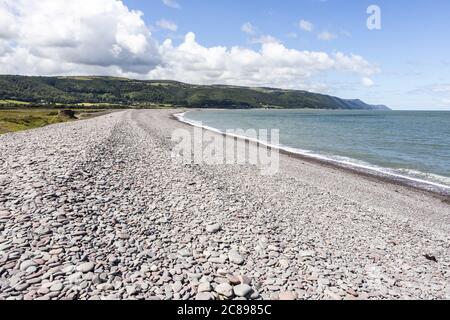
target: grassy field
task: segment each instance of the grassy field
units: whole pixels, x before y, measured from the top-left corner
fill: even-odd
[[[59,114],[59,110],[41,109],[22,109],[20,110],[0,110],[0,134],[19,131],[41,127],[52,124],[76,120],[78,118],[84,118],[97,111],[103,111],[101,110],[75,110],[75,118]]]
[[[3,105],[17,105],[21,106],[28,105],[30,104],[27,102],[12,100],[0,100],[0,106]]]

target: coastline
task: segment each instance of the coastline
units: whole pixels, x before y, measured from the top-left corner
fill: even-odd
[[[430,194],[439,198],[445,203],[450,204],[450,186],[444,185],[430,181],[393,173],[386,172],[379,168],[361,165],[354,163],[340,161],[317,154],[308,154],[287,146],[275,146],[243,136],[232,135],[232,137],[257,145],[262,144],[266,146],[270,149],[278,150],[283,155],[300,160],[312,162],[319,164],[323,166],[341,169],[349,173],[359,175],[369,179],[373,179],[396,185],[407,187]],[[229,136],[228,134],[212,127],[199,125],[192,121],[184,118],[185,114],[191,111],[206,111],[202,109],[195,109],[179,113],[178,112],[171,114],[172,118],[182,123],[207,130],[223,136]]]
[[[450,207],[435,196],[412,188],[363,177],[335,167],[281,154],[279,174],[264,176],[255,165],[233,165],[181,164],[171,158],[175,143],[170,138],[175,129],[193,130],[193,126],[177,121],[172,114],[178,110],[127,110],[85,120],[53,125],[28,131],[0,136],[0,223],[0,267],[2,271],[0,285],[0,299],[99,299],[226,300],[235,298],[252,300],[393,299],[450,299]],[[104,273],[115,276],[102,278]]]

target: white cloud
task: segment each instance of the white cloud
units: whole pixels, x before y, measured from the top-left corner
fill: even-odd
[[[334,55],[337,69],[343,71],[349,71],[354,73],[363,75],[368,76],[381,72],[381,70],[376,66],[370,63],[361,56],[353,54],[349,55],[345,55],[339,52]]]
[[[171,8],[178,9],[182,8],[181,7],[181,6],[177,1],[173,0],[162,0],[163,4]]]
[[[366,87],[371,87],[375,85],[373,84],[375,84],[373,80],[367,77],[363,77],[361,80],[362,85]]]
[[[245,33],[252,35],[256,33],[256,29],[255,28],[250,22],[247,22],[242,25],[241,30],[242,31]]]
[[[319,40],[328,41],[336,39],[337,37],[336,35],[327,31],[324,31],[318,34],[318,38]]]
[[[12,50],[9,45],[7,41],[3,39],[0,38],[0,58],[8,53],[10,53]],[[1,71],[1,66],[0,69]]]
[[[274,43],[280,43],[282,42],[278,39],[270,35],[261,35],[263,36],[256,37],[251,40],[253,42],[251,43],[257,44]]]
[[[178,27],[176,23],[172,21],[164,19],[160,20],[156,23],[158,27],[174,32],[178,30]]]
[[[252,49],[236,46],[228,47],[222,46],[210,47],[198,44],[194,33],[188,33],[183,42],[176,47],[170,39],[161,44],[152,38],[149,27],[144,23],[141,12],[128,9],[120,0],[80,0],[76,2],[63,2],[59,0],[43,0],[39,1],[19,0],[14,2],[0,0],[0,15],[9,19],[8,29],[2,29],[0,40],[0,73],[7,74],[50,75],[109,75],[145,79],[169,79],[201,84],[220,83],[238,85],[265,86],[322,91],[326,89],[324,84],[315,82],[316,76],[325,73],[351,73],[363,77],[369,77],[380,70],[360,56],[341,53],[328,54],[320,51],[305,51],[287,48],[280,40],[270,36],[261,36],[253,40],[257,49]]]
[[[300,20],[298,25],[300,29],[301,29],[308,32],[312,32],[314,28],[314,26],[311,22],[304,20]]]
[[[11,12],[11,4],[10,4],[4,0],[0,0],[0,39],[8,39],[16,35],[18,31],[15,23],[14,22],[14,16]]]
[[[448,99],[443,99],[442,102],[445,106],[450,106],[450,98]]]
[[[149,73],[149,77],[153,79],[175,79],[180,81],[203,84],[217,83],[252,86],[273,86],[286,88],[307,89],[315,89],[321,85],[311,81],[311,77],[325,71],[346,71],[364,75],[374,73],[378,70],[359,56],[347,56],[339,52],[331,56],[323,52],[301,51],[288,48],[276,41],[270,41],[262,42],[258,51],[240,47],[204,47],[197,42],[194,33],[188,33],[185,38],[184,42],[177,46],[173,46],[172,40],[166,40],[161,47],[161,53],[164,58],[164,63]]]
[[[84,0],[65,2],[57,0],[44,0],[36,1],[18,0],[7,5],[5,0],[0,0],[0,6],[2,10],[13,16],[12,28],[16,29],[16,36],[8,40],[10,51],[0,57],[0,72],[45,74],[63,72],[101,71],[106,72],[125,72],[146,73],[160,62],[158,48],[143,20],[141,12],[129,10],[121,1],[107,0],[98,0],[94,1]]]

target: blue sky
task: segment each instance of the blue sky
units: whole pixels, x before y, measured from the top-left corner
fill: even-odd
[[[323,74],[316,76],[333,87],[332,93],[348,98],[360,98],[372,103],[384,103],[395,108],[434,109],[450,109],[450,88],[446,88],[450,82],[450,41],[445,40],[450,30],[450,1],[444,0],[427,1],[423,0],[410,1],[402,0],[395,1],[333,0],[324,1],[316,0],[276,1],[269,0],[249,1],[228,0],[224,1],[178,0],[179,10],[165,5],[159,0],[146,1],[136,0],[125,0],[129,8],[141,10],[144,14],[144,19],[149,25],[153,25],[162,18],[175,22],[179,28],[176,33],[163,30],[155,30],[153,35],[161,40],[171,36],[175,41],[182,41],[182,36],[191,31],[195,33],[197,41],[205,46],[255,46],[247,34],[241,31],[241,26],[248,21],[262,34],[275,37],[288,47],[303,50],[321,51],[329,53],[337,51],[349,54],[353,53],[362,56],[370,62],[380,67],[381,72],[371,77],[375,84],[369,88],[352,85],[355,81],[352,76],[343,75]],[[366,10],[370,4],[377,4],[381,8],[382,30],[369,30],[366,26],[367,15]],[[311,22],[314,26],[314,32],[303,32],[297,25],[301,19]],[[317,38],[317,33],[327,31],[336,35],[336,39],[329,41],[322,41]]]
[[[450,1],[446,0],[370,0],[260,0],[256,1],[218,0],[85,0],[70,1],[49,0],[0,0],[0,74],[49,75],[107,75],[141,79],[169,79],[198,84],[222,84],[252,86],[264,86],[308,90],[351,99],[358,98],[373,104],[385,104],[396,109],[450,110],[450,43],[447,39],[450,32]],[[375,4],[381,11],[381,30],[367,29],[367,7]]]

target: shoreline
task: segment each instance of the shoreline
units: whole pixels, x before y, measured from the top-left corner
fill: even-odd
[[[226,137],[227,136],[236,138],[255,145],[262,144],[266,146],[270,149],[278,150],[281,154],[294,159],[306,161],[328,167],[345,171],[349,173],[364,177],[370,179],[404,187],[410,188],[417,191],[423,192],[436,197],[446,204],[450,204],[450,187],[429,181],[424,180],[392,173],[388,173],[377,169],[355,164],[342,162],[325,157],[318,154],[313,155],[292,151],[293,148],[286,146],[275,146],[241,136],[233,135],[231,136],[226,133],[214,128],[207,126],[200,126],[191,121],[184,119],[183,115],[193,110],[189,110],[181,113],[177,112],[171,113],[171,118],[183,124],[204,129]],[[195,109],[195,111],[205,111],[202,109]]]
[[[174,130],[183,129],[192,132],[194,127],[173,119],[174,110],[128,110],[80,121],[58,124],[24,132],[0,136],[0,224],[0,267],[3,271],[0,278],[0,299],[40,300],[95,299],[230,300],[238,297],[252,300],[391,299],[449,299],[450,207],[435,196],[409,188],[391,185],[377,179],[367,179],[340,169],[313,161],[301,160],[285,155],[280,156],[280,171],[275,175],[263,175],[257,166],[234,164],[227,165],[185,164],[173,160],[173,148],[177,145],[171,138]],[[245,292],[239,291],[245,283]]]

